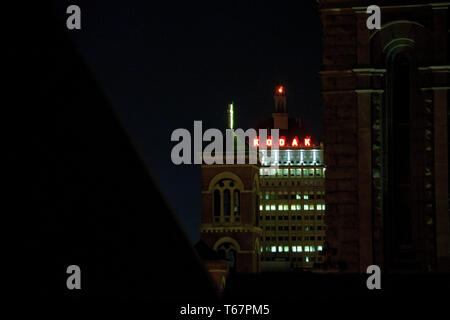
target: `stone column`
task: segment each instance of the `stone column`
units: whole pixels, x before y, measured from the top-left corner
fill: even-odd
[[[371,96],[372,90],[356,90],[357,95],[358,113],[358,202],[359,228],[359,234],[360,244],[359,248],[360,264],[360,272],[366,272],[366,268],[373,263],[372,222],[372,185],[371,162],[372,156],[371,127]]]

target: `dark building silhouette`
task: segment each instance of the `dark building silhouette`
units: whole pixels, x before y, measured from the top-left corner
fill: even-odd
[[[157,300],[209,301],[214,298],[214,289],[196,254],[155,184],[142,160],[90,72],[69,40],[64,21],[56,19],[51,6],[40,3],[27,8],[32,16],[23,15],[24,27],[15,29],[15,36],[8,44],[9,65],[6,75],[10,90],[6,90],[8,104],[4,113],[9,133],[7,156],[11,178],[6,184],[14,196],[10,198],[9,216],[18,220],[13,225],[16,257],[6,260],[18,274],[15,285],[19,298],[35,301],[40,298],[74,298],[84,300],[105,297],[135,298]],[[78,265],[81,269],[81,290],[68,290],[66,286],[66,270],[69,265]]]
[[[320,74],[323,86],[325,162],[328,168],[326,182],[328,259],[331,264],[349,272],[365,272],[368,265],[377,264],[386,272],[401,272],[450,271],[449,191],[448,172],[449,67],[448,34],[448,2],[404,1],[324,1],[319,1],[323,32],[323,66]],[[374,3],[381,7],[381,30],[371,30],[366,27],[367,7]]]

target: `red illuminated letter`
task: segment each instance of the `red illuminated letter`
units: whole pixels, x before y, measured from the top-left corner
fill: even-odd
[[[306,137],[304,140],[304,145],[307,146],[311,146],[311,138],[310,137]]]
[[[259,145],[259,139],[257,136],[255,139],[254,137],[253,145],[254,147],[258,147]]]
[[[279,146],[285,146],[285,144],[286,142],[284,137],[281,137],[279,140]]]
[[[268,146],[272,146],[272,139],[273,138],[269,137],[266,142],[267,147]]]
[[[294,138],[292,142],[292,146],[294,147],[298,147],[298,142],[297,138]]]

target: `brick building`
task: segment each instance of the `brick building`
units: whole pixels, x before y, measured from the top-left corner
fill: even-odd
[[[320,74],[323,88],[325,161],[327,165],[326,190],[327,257],[329,263],[349,272],[365,272],[368,265],[379,264],[385,272],[397,272],[450,271],[448,156],[449,84],[448,27],[448,2],[406,1],[356,1],[318,0],[323,29],[323,66]],[[381,30],[368,30],[366,7],[376,3],[381,9]]]

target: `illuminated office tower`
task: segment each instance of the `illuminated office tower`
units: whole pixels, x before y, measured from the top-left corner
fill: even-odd
[[[275,92],[275,111],[273,117],[260,126],[259,129],[279,129],[279,149],[271,151],[271,146],[275,143],[269,138],[265,141],[255,140],[253,146],[259,146],[266,145],[266,150],[260,150],[260,166],[259,173],[260,191],[259,196],[260,226],[263,230],[261,242],[262,258],[262,270],[290,270],[298,268],[311,268],[323,262],[323,252],[325,237],[324,212],[325,214],[324,187],[325,166],[323,160],[323,146],[313,139],[311,133],[300,119],[293,119],[288,117],[284,88],[280,85]]]

